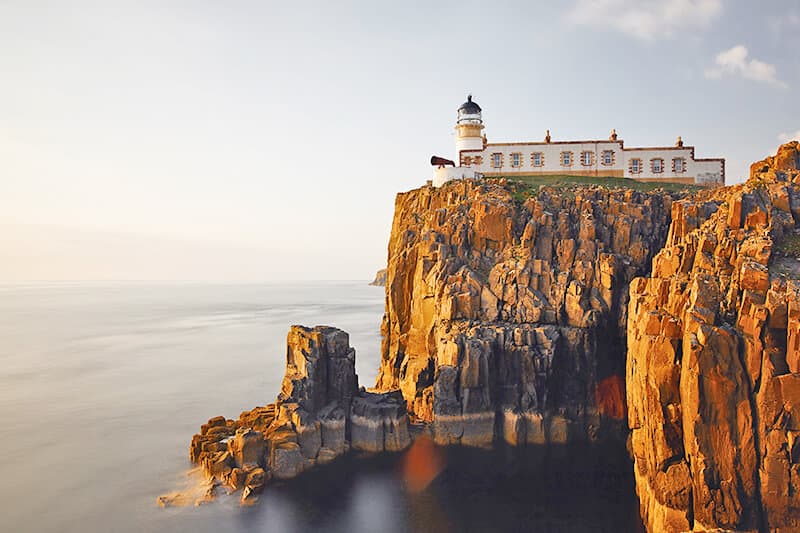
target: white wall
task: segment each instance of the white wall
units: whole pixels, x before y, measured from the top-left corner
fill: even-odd
[[[482,137],[460,137],[456,132],[456,152],[457,154],[465,150],[482,150],[483,145],[483,141]]]
[[[462,152],[462,157],[480,155],[484,159],[480,165],[471,164],[471,168],[482,173],[501,173],[505,175],[565,172],[586,172],[589,176],[595,171],[621,171],[624,177],[639,179],[657,179],[674,180],[692,178],[699,184],[722,184],[724,179],[723,161],[719,159],[698,161],[693,158],[694,147],[623,148],[622,141],[588,141],[584,142],[523,143],[491,144],[484,150]],[[642,160],[642,173],[632,174],[629,170],[629,163],[634,157]],[[606,150],[612,150],[615,156],[613,166],[601,165],[602,154]],[[581,162],[581,154],[585,150],[595,154],[592,166],[584,166]],[[664,160],[663,172],[656,174],[652,172],[651,159],[660,158]],[[534,152],[544,153],[544,165],[540,167],[533,167],[531,157]],[[673,172],[673,159],[678,157],[685,159],[685,172]],[[561,153],[565,151],[572,151],[572,164],[568,166],[561,166]],[[521,166],[511,167],[511,153],[521,152]],[[498,168],[492,166],[492,156],[495,152],[502,154],[502,166]]]
[[[475,177],[475,173],[474,169],[463,167],[453,167],[445,166],[447,167],[436,168],[434,172],[432,183],[435,187],[439,187],[448,181],[455,179],[470,179]]]
[[[596,170],[611,170],[618,169],[622,150],[620,141],[590,141],[574,143],[526,143],[517,145],[507,144],[488,145],[486,149],[480,152],[465,152],[464,156],[482,155],[483,161],[481,165],[472,167],[480,172],[489,173],[501,172],[505,174],[543,172],[582,171],[592,172]],[[605,166],[601,164],[602,151],[611,150],[615,152],[615,166]],[[589,151],[596,155],[591,166],[583,166],[580,159],[582,151]],[[536,152],[541,152],[544,156],[544,165],[536,168],[532,164],[531,155]],[[492,167],[491,157],[493,153],[503,153],[503,166],[499,168]],[[564,150],[573,152],[571,165],[567,167],[561,165],[561,154]],[[516,152],[522,153],[521,167],[511,167],[511,154]]]
[[[694,178],[696,183],[708,184],[716,182],[721,184],[723,180],[723,164],[721,160],[697,161],[693,158],[694,147],[664,147],[660,148],[644,149],[630,148],[624,150],[625,158],[624,167],[625,177],[631,178],[662,179],[679,179]],[[651,159],[660,158],[664,160],[664,172],[655,175],[651,170]],[[631,173],[629,161],[638,157],[642,162],[642,172],[638,174]],[[685,170],[681,172],[673,172],[673,159],[678,157],[685,159]],[[697,179],[702,173],[703,179]]]

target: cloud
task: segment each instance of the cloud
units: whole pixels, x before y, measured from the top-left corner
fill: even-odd
[[[608,27],[640,39],[648,41],[672,37],[678,30],[692,27],[697,28],[705,28],[722,12],[723,4],[722,0],[577,0],[567,14],[567,20],[575,25]]]
[[[779,39],[786,33],[794,33],[800,26],[800,11],[793,11],[791,12],[782,14],[781,16],[767,16],[767,23],[772,34],[773,34]]]
[[[779,80],[776,75],[776,66],[753,58],[748,58],[750,51],[743,45],[737,45],[721,52],[715,57],[715,66],[706,69],[705,76],[710,79],[716,79],[726,75],[737,75],[750,80],[767,83],[781,87],[788,87],[785,83]]]
[[[800,130],[798,130],[792,134],[788,133],[782,133],[778,135],[778,140],[782,143],[790,142],[791,141],[796,140],[800,141]]]

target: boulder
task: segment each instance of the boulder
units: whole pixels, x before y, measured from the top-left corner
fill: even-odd
[[[351,445],[353,449],[367,452],[400,451],[406,448],[410,443],[409,431],[404,399],[398,390],[380,394],[367,392],[363,392],[353,399],[350,413],[351,427]]]
[[[262,433],[249,428],[238,428],[233,439],[228,441],[228,445],[230,453],[234,459],[237,466],[241,468],[250,465],[256,465],[263,466],[265,462],[266,444]]]

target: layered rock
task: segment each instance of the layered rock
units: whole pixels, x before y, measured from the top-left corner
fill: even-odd
[[[800,240],[800,148],[796,142],[782,146],[776,155],[753,165],[750,179],[743,185],[718,190],[672,203],[672,222],[666,246],[654,257],[651,277],[635,279],[631,284],[628,320],[627,405],[636,480],[642,515],[649,531],[667,532],[713,528],[746,531],[797,531],[800,526],[800,257],[787,256],[788,244]]]
[[[800,531],[800,166],[799,143],[789,143],[774,156],[752,166],[750,181],[740,186],[690,193],[642,192],[589,186],[531,189],[501,181],[453,181],[438,189],[426,187],[398,195],[389,247],[381,367],[374,392],[359,389],[348,334],[334,328],[293,326],[288,337],[286,373],[277,402],[242,413],[238,420],[212,418],[193,439],[189,454],[213,482],[203,502],[223,483],[249,501],[270,479],[286,479],[350,451],[376,452],[401,450],[410,443],[409,421],[442,445],[490,446],[499,440],[514,445],[548,445],[609,438],[621,442],[628,434],[642,516],[649,532],[717,529],[743,531]]]
[[[427,424],[437,443],[488,446],[498,437],[512,444],[563,442],[574,439],[595,439],[606,433],[624,438],[624,396],[623,385],[626,316],[629,280],[648,272],[650,261],[666,240],[673,197],[660,191],[651,193],[597,187],[543,188],[536,193],[503,181],[454,181],[439,189],[426,187],[398,195],[389,249],[381,367],[376,389],[401,391],[415,420]]]
[[[190,448],[190,459],[201,466],[207,478],[228,486],[231,491],[242,490],[242,500],[247,501],[260,492],[270,479],[290,479],[317,464],[327,463],[352,449],[367,452],[400,451],[410,444],[405,403],[399,395],[370,393],[359,389],[355,366],[355,350],[350,347],[347,333],[332,327],[318,326],[312,329],[293,325],[287,337],[286,370],[277,402],[242,413],[238,420],[228,420],[221,416],[210,419],[193,438]]]
[[[385,286],[386,282],[386,278],[387,270],[385,269],[381,269],[377,271],[373,280],[370,284],[372,286]]]

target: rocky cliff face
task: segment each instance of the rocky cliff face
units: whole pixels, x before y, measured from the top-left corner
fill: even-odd
[[[503,182],[459,181],[438,189],[427,187],[398,195],[389,249],[382,361],[376,388],[383,390],[400,389],[415,420],[426,423],[437,443],[490,446],[496,437],[511,443],[563,443],[575,439],[595,439],[605,434],[623,436],[624,392],[625,331],[629,282],[648,271],[651,259],[667,239],[673,196],[599,187],[544,188],[527,198],[529,192]]]
[[[215,484],[240,489],[246,502],[272,477],[286,479],[353,449],[371,452],[401,450],[420,432],[429,433],[437,443],[488,447],[499,440],[514,445],[627,440],[633,460],[641,514],[649,532],[719,529],[742,531],[800,531],[800,170],[800,144],[783,145],[775,156],[753,165],[746,185],[691,193],[641,192],[592,186],[531,189],[500,181],[457,181],[438,189],[426,187],[398,195],[389,246],[381,368],[374,393],[359,388],[347,334],[334,328],[293,326],[288,337],[286,376],[276,403],[243,413],[238,420],[211,419],[193,439],[189,454]]]
[[[797,142],[782,146],[776,155],[753,165],[748,183],[674,202],[667,245],[654,257],[651,277],[635,279],[631,284],[628,319],[627,402],[636,480],[642,515],[649,531],[667,532],[713,528],[752,531],[798,531],[800,527],[800,262],[796,254],[800,235],[800,152]]]
[[[231,491],[242,490],[242,501],[251,501],[271,478],[289,479],[318,464],[327,463],[352,449],[367,452],[400,451],[410,444],[405,403],[400,395],[394,393],[380,394],[359,390],[355,366],[355,350],[349,346],[349,334],[335,328],[319,326],[312,329],[293,325],[287,337],[286,371],[276,403],[241,413],[237,421],[220,416],[210,419],[193,438],[189,450],[191,461],[201,466],[211,483],[207,498],[212,498],[217,487],[224,485]],[[181,499],[180,494],[158,500],[163,506]]]
[[[374,279],[370,283],[371,286],[385,286],[386,282],[386,273],[387,273],[386,269],[381,269],[376,272]]]

